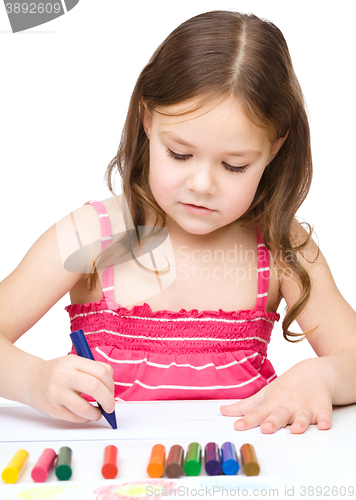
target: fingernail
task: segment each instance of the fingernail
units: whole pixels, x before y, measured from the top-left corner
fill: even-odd
[[[264,428],[265,427],[272,429],[274,427],[272,423],[270,422],[265,422],[264,424]]]
[[[330,422],[324,420],[322,421],[318,424],[318,427],[323,429],[327,430],[331,427]]]
[[[246,427],[246,422],[243,420],[237,420],[239,421],[235,422],[235,429],[242,429]]]

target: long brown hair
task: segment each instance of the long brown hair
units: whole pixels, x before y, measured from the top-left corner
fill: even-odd
[[[295,74],[286,42],[280,30],[271,22],[261,19],[254,15],[228,11],[212,11],[195,16],[181,24],[164,40],[140,74],[132,94],[119,148],[116,156],[109,165],[105,176],[109,189],[114,195],[113,176],[117,169],[122,179],[122,187],[135,228],[145,225],[145,213],[154,215],[156,227],[165,227],[166,216],[153,197],[148,183],[149,161],[149,142],[142,124],[142,112],[143,102],[150,111],[194,98],[198,101],[197,109],[210,101],[233,95],[239,99],[247,116],[257,125],[265,129],[271,142],[288,135],[277,155],[265,169],[253,201],[243,219],[247,221],[255,221],[258,225],[268,249],[276,256],[276,264],[279,269],[286,269],[286,256],[292,253],[293,259],[288,258],[288,266],[297,278],[301,291],[299,300],[287,311],[283,324],[283,335],[287,340],[294,339],[301,340],[306,335],[289,332],[289,327],[305,307],[311,293],[311,280],[296,253],[306,245],[311,236],[311,230],[305,242],[299,245],[292,241],[291,228],[297,211],[309,191],[312,175],[312,164],[309,126],[302,92]],[[130,244],[121,240],[121,244],[102,253],[96,264],[97,271],[115,262],[115,256],[130,250]],[[90,289],[94,289],[97,273],[90,275]]]

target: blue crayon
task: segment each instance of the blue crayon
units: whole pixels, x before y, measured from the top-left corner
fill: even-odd
[[[70,334],[71,339],[74,347],[76,351],[77,355],[89,359],[94,360],[93,356],[82,329],[80,329]],[[109,423],[113,429],[117,429],[117,424],[116,420],[115,411],[111,413],[106,413],[98,402],[98,406],[102,414],[106,419]]]
[[[225,475],[236,475],[239,469],[239,465],[238,461],[235,447],[233,443],[229,442],[225,442],[221,447],[222,463],[222,470]]]

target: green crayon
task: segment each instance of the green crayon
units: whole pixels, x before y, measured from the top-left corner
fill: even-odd
[[[200,444],[192,442],[194,443],[190,443],[188,449],[184,466],[184,470],[187,476],[195,476],[199,475],[201,469],[201,465],[202,449]]]
[[[59,480],[69,480],[72,474],[71,463],[72,454],[72,450],[68,447],[65,446],[60,448],[57,460],[56,471],[56,475]]]

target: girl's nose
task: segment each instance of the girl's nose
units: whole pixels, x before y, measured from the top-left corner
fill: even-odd
[[[208,194],[213,195],[216,191],[216,186],[213,173],[211,168],[206,165],[198,167],[194,165],[192,169],[189,173],[189,176],[186,183],[187,188],[201,194]]]

